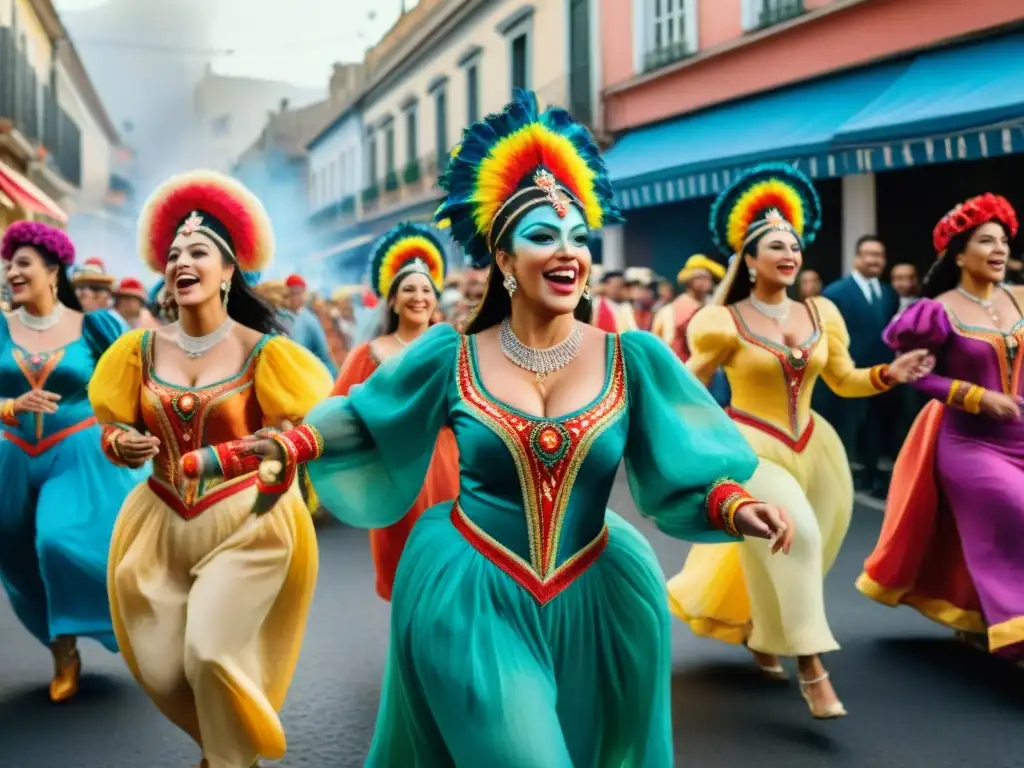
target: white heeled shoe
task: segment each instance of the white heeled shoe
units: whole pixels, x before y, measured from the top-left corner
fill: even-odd
[[[834,719],[846,716],[848,714],[842,703],[838,701],[820,708],[816,706],[808,691],[809,687],[825,681],[829,679],[829,673],[825,672],[823,675],[811,680],[806,680],[800,679],[799,684],[800,692],[806,703],[812,715],[816,719]]]

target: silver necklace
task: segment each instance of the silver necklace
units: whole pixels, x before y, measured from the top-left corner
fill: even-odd
[[[530,347],[521,342],[512,329],[510,319],[506,317],[502,322],[499,332],[499,340],[502,351],[506,358],[518,367],[536,373],[536,382],[540,386],[549,374],[568,365],[578,356],[581,346],[583,335],[579,322],[574,322],[572,330],[564,340],[547,349],[538,349]]]
[[[38,332],[45,332],[55,327],[61,319],[63,305],[57,302],[50,314],[43,316],[32,315],[23,307],[18,307],[18,319],[22,325],[31,330]]]
[[[193,337],[184,332],[180,324],[176,327],[175,339],[176,343],[185,353],[190,358],[194,359],[200,357],[208,352],[227,337],[234,323],[232,319],[228,316],[220,326],[210,333],[199,337]]]
[[[955,290],[968,299],[986,309],[992,320],[997,326],[1001,325],[1000,317],[995,309],[993,299],[984,299],[973,294],[966,290],[962,286],[958,285]]]
[[[769,304],[757,299],[752,293],[749,297],[750,304],[756,311],[779,324],[783,323],[789,316],[792,301],[788,297],[778,304]]]
[[[405,340],[399,335],[397,331],[394,334],[395,340],[403,347],[407,346],[409,342]]]

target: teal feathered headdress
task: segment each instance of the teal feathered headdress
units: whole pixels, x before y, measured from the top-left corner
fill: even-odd
[[[448,196],[435,215],[438,226],[450,226],[453,238],[460,244],[475,267],[486,266],[494,249],[510,225],[524,212],[538,205],[548,203],[564,216],[567,204],[577,206],[590,229],[600,229],[605,223],[623,220],[613,201],[613,192],[600,151],[587,129],[563,109],[552,108],[540,113],[535,94],[517,89],[512,102],[499,113],[489,115],[466,129],[461,143],[452,152],[447,169],[438,181]]]
[[[408,272],[417,271],[428,277],[438,292],[443,288],[446,266],[445,250],[434,228],[425,225],[407,222],[398,224],[375,241],[371,251],[369,269],[371,286],[378,297],[387,297],[395,280]]]

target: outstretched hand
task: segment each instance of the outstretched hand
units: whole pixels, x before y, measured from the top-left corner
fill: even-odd
[[[918,349],[899,355],[888,367],[888,375],[895,381],[899,383],[908,383],[916,381],[928,374],[935,368],[935,357],[925,349]]]
[[[733,522],[738,532],[746,536],[773,540],[772,553],[774,554],[781,550],[784,554],[788,554],[796,533],[795,527],[786,510],[777,506],[758,502],[744,505],[736,511]]]

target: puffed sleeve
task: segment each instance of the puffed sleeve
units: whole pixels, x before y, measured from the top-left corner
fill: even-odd
[[[448,399],[461,337],[449,324],[436,325],[402,352],[385,360],[366,382],[353,386],[346,397],[333,397],[318,405],[308,414],[305,422],[322,436],[322,456],[307,465],[310,479],[323,507],[346,524],[367,528],[385,527],[399,520],[414,503],[423,485],[438,434],[448,421]]]
[[[630,491],[641,513],[670,536],[691,541],[720,542],[731,540],[725,530],[732,530],[732,517],[740,506],[753,501],[738,484],[750,478],[757,464],[757,457],[732,422],[703,386],[659,339],[641,332],[629,332],[620,336],[626,366],[630,421],[625,460]]]
[[[941,375],[942,351],[954,330],[945,304],[931,299],[921,299],[912,305],[901,315],[892,321],[883,334],[885,343],[898,353],[919,349],[927,349],[938,358],[936,370],[911,384],[915,388],[929,396],[953,407],[972,413],[980,413],[980,402],[985,389],[975,384]]]
[[[141,431],[140,407],[142,378],[142,347],[148,330],[134,330],[119,335],[116,339],[109,343],[99,359],[88,386],[88,396],[94,413],[102,428],[102,446],[104,453],[110,461],[121,466],[126,466],[118,450],[118,438],[127,431]],[[87,318],[100,313],[90,313]]]
[[[710,306],[697,310],[687,324],[687,341],[691,354],[686,364],[688,369],[701,381],[706,385],[717,370],[726,363],[738,347],[739,339],[735,323],[728,308],[720,306]]]
[[[264,426],[278,427],[285,421],[297,424],[303,420],[311,408],[329,396],[333,383],[331,375],[325,365],[312,353],[287,337],[276,336],[266,341],[257,361],[254,382],[257,397],[263,416]]]
[[[93,353],[94,359],[98,360],[109,347],[120,337],[131,329],[121,316],[111,310],[97,310],[83,315],[82,332],[83,339]]]
[[[869,397],[890,390],[894,384],[887,376],[888,366],[883,364],[867,368],[857,368],[849,352],[850,338],[845,322],[837,306],[830,300],[822,297],[812,299],[819,315],[828,352],[828,359],[822,371],[822,377],[831,390],[840,397],[849,398]]]

